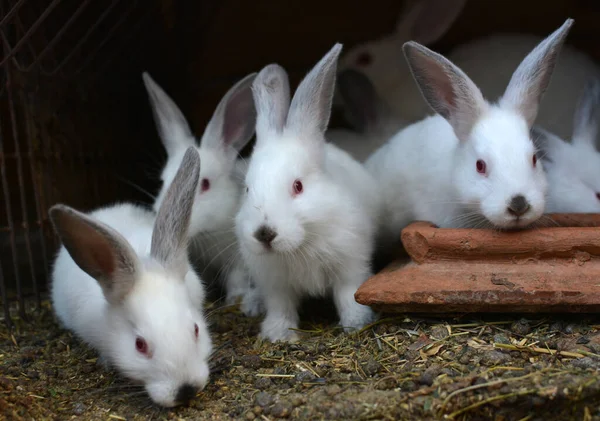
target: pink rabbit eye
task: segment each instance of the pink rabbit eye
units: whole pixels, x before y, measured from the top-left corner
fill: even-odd
[[[201,192],[204,192],[210,189],[210,182],[207,178],[203,178],[201,181]]]
[[[364,52],[360,54],[359,55],[356,60],[356,64],[360,66],[368,66],[372,61],[372,55],[366,52]]]
[[[138,336],[136,339],[135,343],[136,349],[139,353],[146,355],[148,354],[148,347],[147,343],[143,338]]]
[[[195,338],[197,339],[199,335],[199,328],[197,324],[194,324],[194,330]]]
[[[486,165],[485,161],[481,160],[478,160],[476,163],[476,168],[478,173],[483,174],[487,173],[486,172]]]
[[[303,191],[303,185],[301,181],[297,179],[297,180],[294,181],[293,186],[294,194],[297,195],[302,193]]]
[[[536,154],[534,154],[532,159],[533,167],[536,167],[537,162],[537,158]]]

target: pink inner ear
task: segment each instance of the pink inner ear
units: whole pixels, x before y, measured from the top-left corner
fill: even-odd
[[[115,270],[115,257],[112,252],[109,244],[103,243],[105,244],[101,244],[91,245],[89,248],[90,258],[95,261],[96,267],[100,270],[102,274],[109,277],[112,276]],[[99,239],[97,242],[98,243],[103,241]]]
[[[372,55],[367,52],[363,52],[358,55],[358,56],[356,60],[356,64],[359,66],[368,66],[372,61]]]

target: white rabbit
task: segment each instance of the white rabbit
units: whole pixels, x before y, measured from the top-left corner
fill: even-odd
[[[547,213],[600,213],[600,137],[598,132],[600,125],[600,81],[597,77],[587,81],[576,108],[573,122],[574,130],[570,142],[566,142],[552,133],[535,126],[532,131],[532,137],[538,148],[542,151],[541,156],[549,185],[546,209]]]
[[[152,400],[161,406],[170,407],[188,401],[200,390],[204,388],[209,378],[208,360],[212,350],[212,343],[202,309],[205,294],[201,280],[191,268],[187,255],[188,228],[195,191],[197,187],[200,162],[196,151],[191,147],[186,153],[158,213],[130,204],[118,204],[84,214],[62,204],[53,206],[49,212],[53,225],[63,244],[58,254],[52,273],[52,300],[54,309],[61,323],[98,351],[105,362],[112,364],[126,377],[142,383]]]
[[[239,253],[234,230],[234,219],[243,189],[243,180],[247,166],[243,159],[237,159],[239,153],[254,135],[256,116],[251,89],[256,73],[250,74],[235,84],[220,101],[198,144],[183,114],[175,103],[148,74],[144,73],[143,78],[150,100],[159,134],[169,156],[161,176],[163,184],[154,204],[155,209],[161,206],[166,191],[180,163],[186,148],[193,146],[197,148],[202,162],[198,192],[195,197],[190,226],[192,260],[205,270],[212,270],[226,284],[226,304],[230,305],[248,294],[254,296],[252,282],[243,266]],[[249,315],[257,315],[262,310],[259,301],[243,300],[242,311]]]
[[[375,87],[377,93],[389,105],[391,110],[396,117],[409,123],[422,119],[431,111],[415,85],[409,69],[402,53],[402,47],[404,43],[412,40],[425,45],[433,44],[443,36],[459,16],[467,0],[414,0],[405,2],[407,4],[399,18],[394,32],[390,34],[371,41],[364,42],[352,47],[340,57],[339,72],[351,69],[358,71],[366,75]],[[337,91],[335,99],[336,106],[341,105],[342,98]]]
[[[290,104],[290,88],[286,71],[275,63],[262,69],[252,86],[257,113],[256,142],[246,177],[247,192],[236,219],[236,230],[244,260],[265,300],[266,316],[261,327],[261,336],[272,341],[282,340],[293,341],[299,339],[293,329],[298,327],[297,305],[303,296],[321,296],[332,293],[342,326],[348,331],[361,327],[373,320],[374,314],[369,307],[358,304],[353,297],[356,290],[371,274],[370,261],[377,218],[380,210],[380,195],[375,181],[364,168],[347,153],[325,141],[324,135],[330,116],[337,61],[342,45],[337,43],[315,66],[301,82]]]
[[[535,147],[530,137],[530,130],[535,119],[539,103],[550,80],[554,64],[573,21],[569,18],[564,24],[534,49],[517,68],[503,96],[497,104],[488,103],[474,83],[457,67],[444,57],[414,42],[407,42],[404,47],[406,58],[425,99],[438,114],[429,117],[404,129],[371,156],[365,164],[378,180],[387,200],[387,212],[380,241],[386,243],[399,237],[402,228],[414,220],[427,220],[441,227],[473,227],[489,225],[504,229],[524,227],[538,219],[544,212],[547,183],[541,163],[537,160]]]
[[[401,129],[406,124],[392,115],[388,107],[378,95],[373,85],[365,75],[352,69],[337,73],[337,87],[343,101],[344,110],[348,116],[347,120],[354,125],[354,130],[344,129],[329,129],[326,133],[327,140],[351,154],[355,160],[362,162]]]

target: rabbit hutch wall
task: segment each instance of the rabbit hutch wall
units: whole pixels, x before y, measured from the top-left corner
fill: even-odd
[[[141,75],[146,70],[180,107],[196,134],[201,134],[221,97],[238,79],[275,61],[289,71],[292,87],[335,42],[343,42],[345,50],[361,42],[392,33],[405,2],[397,0],[309,2],[303,1],[271,1],[233,2],[228,0],[187,2],[171,0],[133,1],[61,0],[0,0],[0,36],[2,52],[0,59],[0,292],[5,320],[38,307],[48,290],[49,270],[58,245],[47,216],[48,208],[59,201],[84,211],[117,201],[132,201],[150,205],[160,186],[160,171],[166,156],[156,131]],[[444,36],[430,47],[444,54],[460,43],[495,32],[523,32],[546,36],[571,16],[576,21],[566,41],[600,61],[600,50],[597,45],[600,3],[592,0],[517,1],[513,0],[478,1],[470,0]],[[334,109],[330,127],[345,126],[341,113]],[[247,155],[252,149],[250,145],[242,153]]]

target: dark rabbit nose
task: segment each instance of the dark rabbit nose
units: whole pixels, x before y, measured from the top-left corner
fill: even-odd
[[[273,229],[265,225],[261,225],[254,234],[254,237],[259,241],[269,247],[270,247],[272,241],[276,238],[277,234]]]
[[[181,404],[186,405],[195,397],[198,389],[190,384],[183,384],[179,389],[177,393],[176,398],[177,403]]]
[[[521,216],[526,213],[530,209],[530,205],[526,199],[523,195],[517,195],[512,198],[510,203],[507,209],[508,213],[509,213],[515,216]]]

